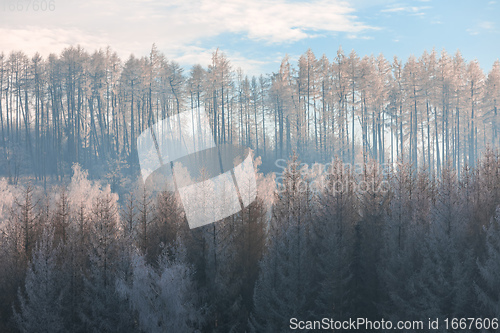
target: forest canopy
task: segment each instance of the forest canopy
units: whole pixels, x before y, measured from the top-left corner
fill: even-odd
[[[310,49],[293,64],[286,56],[274,73],[250,78],[234,67],[223,52],[216,50],[208,66],[195,65],[187,71],[174,61],[168,59],[153,45],[149,56],[121,58],[110,48],[89,52],[78,46],[68,47],[60,55],[52,54],[45,58],[36,53],[32,58],[21,52],[0,55],[0,173],[14,183],[22,176],[31,176],[39,180],[56,179],[71,175],[71,164],[78,163],[93,176],[105,179],[116,189],[122,187],[127,177],[138,172],[136,138],[150,125],[168,116],[181,112],[208,112],[216,143],[236,143],[252,148],[258,156],[262,156],[264,170],[277,158],[288,158],[295,151],[305,162],[328,161],[337,155],[345,162],[354,164],[372,159],[382,163],[408,162],[418,169],[425,169],[438,176],[445,164],[460,172],[464,165],[473,166],[486,147],[498,148],[498,106],[500,94],[500,62],[496,61],[486,74],[476,60],[466,61],[458,50],[452,57],[444,50],[439,54],[434,50],[403,60],[395,57],[388,60],[383,54],[359,57],[354,50],[347,54],[340,47],[336,55],[317,58]]]

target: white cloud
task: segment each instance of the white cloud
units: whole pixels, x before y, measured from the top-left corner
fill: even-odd
[[[498,31],[494,22],[487,21],[484,21],[477,23],[475,27],[469,28],[465,30],[471,35],[478,35],[485,32],[488,33],[498,33]]]
[[[21,50],[27,54],[32,55],[37,52],[44,55],[52,53],[58,53],[69,45],[80,45],[91,50],[99,48],[104,48],[107,44],[107,40],[101,36],[92,35],[75,28],[71,29],[63,29],[53,28],[55,29],[42,28],[34,26],[28,26],[25,28],[16,28],[12,29],[0,28],[0,34],[2,37],[2,48],[0,52],[7,52],[17,50]]]
[[[23,50],[27,52],[36,50],[45,55],[51,52],[60,52],[63,48],[72,44],[79,44],[91,50],[109,45],[123,57],[127,57],[131,53],[138,55],[146,55],[153,42],[170,57],[182,63],[205,59],[212,51],[195,46],[201,41],[206,44],[216,37],[226,33],[242,35],[251,40],[267,43],[289,43],[326,34],[340,32],[355,35],[374,28],[364,24],[355,16],[355,10],[346,3],[338,0],[313,0],[306,2],[297,2],[290,0],[187,0],[171,0],[167,1],[155,0],[142,1],[138,0],[125,1],[115,0],[89,0],[83,1],[69,0],[65,2],[56,1],[56,10],[52,12],[13,12],[4,17],[0,17],[0,31],[2,35],[2,51]],[[23,22],[30,22],[28,26]]]
[[[421,16],[425,15],[424,11],[431,8],[430,6],[415,6],[397,5],[393,5],[388,8],[382,9],[381,12],[384,13],[409,13],[414,15]]]
[[[483,21],[484,22],[480,22],[478,25],[479,28],[485,30],[490,30],[490,31],[495,29],[495,24],[492,22],[487,21]]]
[[[389,8],[381,10],[381,12],[402,12],[407,11],[407,7],[392,7],[394,8]]]
[[[173,59],[182,65],[189,66],[196,64],[207,65],[211,63],[212,55],[216,50],[216,48],[211,49],[207,49],[196,46],[187,46],[182,48],[177,52],[181,55],[176,57],[172,56],[168,58]],[[250,76],[254,75],[259,76],[262,72],[262,67],[272,61],[257,60],[246,57],[239,52],[222,50],[230,62],[233,69],[241,68],[244,74]]]
[[[361,35],[362,36],[355,34],[348,34],[346,37],[349,39],[355,39],[370,40],[375,39],[371,36],[367,36]]]
[[[475,36],[473,35],[477,35],[480,33],[476,30],[472,29],[468,28],[470,29],[466,29],[466,30],[469,34]]]

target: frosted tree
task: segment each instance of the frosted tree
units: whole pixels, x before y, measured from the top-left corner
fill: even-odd
[[[487,123],[491,124],[488,134],[484,133],[487,137],[491,138],[491,144],[493,148],[497,147],[499,145],[498,141],[499,137],[499,112],[498,110],[500,102],[500,61],[496,60],[493,65],[492,69],[488,74],[485,86],[484,103],[485,108],[483,118]]]
[[[0,331],[8,331],[12,325],[7,320],[12,317],[12,305],[17,299],[17,292],[25,280],[25,275],[27,267],[22,248],[22,235],[19,221],[16,217],[16,199],[20,197],[22,193],[22,187],[8,184],[7,179],[2,179],[0,182],[0,271],[0,317],[3,318],[0,322]]]
[[[14,318],[21,332],[64,332],[62,300],[65,292],[64,282],[57,266],[57,262],[60,251],[59,247],[53,247],[53,233],[46,231],[33,251],[33,259],[28,269],[26,276],[24,291],[19,290],[18,294],[19,302],[19,313],[15,308],[14,313]]]
[[[391,157],[391,163],[398,161],[403,163],[405,154],[404,145],[404,130],[406,126],[404,126],[404,121],[403,104],[405,92],[403,86],[403,64],[401,60],[396,57],[395,56],[392,65],[392,76],[390,92],[389,94],[390,98],[390,109],[392,112],[391,122],[394,118],[394,142],[391,135],[391,151],[396,153],[396,158]],[[358,83],[362,85],[362,82]],[[364,146],[364,140],[363,142],[363,148]]]
[[[192,279],[192,272],[190,267],[182,261],[184,255],[178,252],[175,260],[169,259],[166,252],[160,256],[157,269],[147,264],[143,255],[136,252],[132,256],[132,277],[129,283],[119,279],[116,285],[117,291],[122,297],[126,298],[137,315],[137,319],[140,329],[145,332],[184,332],[193,331],[202,320],[202,312],[196,306],[197,299],[195,286]]]
[[[479,121],[477,120],[482,118],[482,102],[484,91],[484,80],[485,82],[484,74],[477,60],[469,62],[467,69],[467,102],[468,106],[467,109],[468,113],[467,126],[469,131],[467,139],[469,166],[475,166],[478,152],[478,134],[483,130],[483,126],[479,126]]]
[[[279,73],[274,74],[272,78],[272,82],[270,90],[270,97],[273,102],[274,115],[274,132],[275,138],[274,142],[275,146],[275,156],[283,157],[286,153],[291,154],[291,130],[290,128],[293,115],[298,115],[298,97],[295,93],[295,87],[297,84],[293,77],[293,69],[290,64],[288,57],[285,57],[281,63]],[[308,133],[309,126],[304,130]],[[302,126],[307,126],[307,122]]]
[[[385,150],[386,115],[385,111],[387,104],[387,99],[389,90],[390,76],[392,74],[390,70],[391,68],[389,63],[381,53],[374,61],[375,68],[375,72],[371,82],[371,91],[373,98],[373,105],[371,118],[372,124],[372,158],[383,164],[385,161],[386,148]]]
[[[466,111],[467,107],[466,100],[467,92],[466,69],[467,63],[458,50],[452,60],[452,77],[450,86],[452,90],[451,96],[452,100],[451,107],[455,109],[455,116],[450,115],[451,111],[446,115],[444,117],[444,126],[446,130],[445,139],[442,140],[443,144],[443,161],[449,161],[452,154],[452,148],[454,145],[456,152],[455,151],[458,175],[460,176],[461,169],[463,166],[468,164],[467,141],[466,137],[468,133],[465,125],[467,121]],[[448,130],[450,121],[452,124],[456,123],[455,128],[455,141],[451,147],[452,141],[451,139],[453,131]]]
[[[384,171],[380,165],[373,160],[369,163],[364,164],[362,170],[358,170],[356,193],[359,199],[359,211],[360,217],[354,228],[353,247],[353,254],[351,263],[352,277],[351,285],[352,294],[351,299],[358,315],[365,316],[369,318],[377,316],[377,309],[375,304],[379,302],[381,297],[380,288],[380,282],[378,278],[376,262],[380,261],[380,253],[382,245],[383,217],[387,208],[389,196],[387,185],[384,179]]]
[[[319,134],[317,107],[316,103],[318,99],[319,88],[318,79],[318,61],[310,48],[306,53],[299,58],[298,63],[298,75],[296,79],[297,83],[296,87],[299,106],[294,114],[291,114],[290,120],[294,125],[292,129],[297,139],[297,148],[301,154],[306,154],[310,138],[314,138],[316,151],[319,147]]]
[[[422,266],[416,287],[420,296],[421,313],[441,317],[464,316],[471,311],[472,297],[471,290],[468,286],[474,273],[474,264],[472,251],[464,236],[467,229],[468,217],[467,207],[464,203],[457,190],[458,184],[456,172],[446,168],[442,171],[442,177],[437,186],[435,205],[432,209],[430,219],[431,223],[422,253]]]
[[[208,110],[213,122],[214,140],[219,143],[224,143],[232,139],[228,129],[229,129],[231,124],[229,120],[228,121],[230,114],[228,110],[230,106],[228,102],[230,94],[230,88],[233,82],[233,74],[230,62],[224,53],[218,49],[212,54],[212,61],[208,68],[206,79],[207,79],[207,88],[206,92],[209,104],[205,106]]]
[[[231,247],[228,251],[234,251],[234,256],[228,266],[229,270],[226,270],[224,278],[224,285],[228,286],[233,292],[225,298],[225,302],[228,307],[226,311],[230,319],[228,326],[231,332],[236,332],[245,330],[249,317],[254,305],[253,300],[253,293],[255,284],[259,274],[259,262],[263,255],[265,243],[266,213],[265,207],[262,198],[258,197],[253,203],[243,209],[235,223],[234,238]],[[220,292],[224,293],[225,286],[222,286]]]
[[[409,111],[409,157],[411,162],[416,170],[419,167],[418,160],[418,124],[420,117],[420,104],[422,92],[422,83],[419,79],[421,75],[421,68],[417,60],[414,56],[411,55],[404,67],[403,72],[403,82],[408,95],[407,103],[407,107]]]
[[[130,192],[125,198],[124,203],[121,207],[121,228],[123,231],[124,237],[130,241],[130,242],[134,241],[136,236],[137,212],[136,200],[134,194]]]
[[[122,144],[126,152],[128,152],[129,156],[135,156],[137,149],[136,144],[137,146],[136,138],[140,132],[138,131],[140,123],[138,105],[140,105],[139,100],[139,92],[143,87],[141,77],[141,64],[140,60],[131,55],[124,65],[119,82],[120,82],[120,94],[123,99],[123,107],[128,109],[122,112],[123,123],[122,126],[123,135]]]
[[[68,229],[73,233],[73,241],[78,248],[77,253],[81,256],[86,255],[86,250],[90,241],[90,236],[96,226],[89,222],[99,215],[99,208],[94,206],[102,202],[103,196],[109,195],[109,204],[113,205],[113,210],[117,210],[117,194],[111,194],[111,189],[108,187],[103,189],[100,183],[96,181],[88,180],[88,170],[83,170],[79,164],[73,164],[73,174],[71,181],[67,188],[67,197],[69,208],[69,214],[68,218],[71,222]]]
[[[137,231],[138,241],[138,245],[144,253],[148,253],[149,248],[153,245],[150,239],[152,236],[152,232],[151,228],[154,222],[154,207],[152,195],[148,190],[145,184],[139,185],[140,190],[138,195],[139,201],[137,205],[138,216]],[[151,263],[153,261],[156,259],[152,259]],[[154,256],[149,258],[155,258]]]
[[[496,152],[487,148],[482,157],[476,164],[476,168],[468,170],[462,172],[460,189],[462,194],[465,206],[469,215],[468,217],[470,221],[467,226],[467,238],[469,246],[474,249],[478,257],[483,258],[486,250],[486,235],[484,230],[490,223],[491,219],[495,216],[498,203],[500,199],[500,173],[498,172],[500,165],[500,155]]]
[[[84,276],[84,284],[83,297],[80,314],[84,329],[88,331],[107,332],[118,332],[125,331],[132,326],[130,315],[127,311],[127,305],[119,301],[115,288],[115,281],[120,260],[122,254],[118,229],[117,195],[111,193],[109,186],[96,198],[91,216],[88,259],[89,263],[88,276]]]
[[[19,248],[26,264],[28,262],[37,239],[40,232],[40,227],[37,222],[39,219],[39,201],[37,196],[36,189],[30,182],[24,187],[22,188],[19,196],[15,198],[14,204],[11,217],[15,224],[14,228],[17,229],[20,237],[19,242]]]
[[[327,152],[330,147],[327,143],[329,138],[332,138],[332,134],[330,130],[331,126],[331,120],[328,114],[331,106],[332,106],[332,101],[330,97],[332,94],[333,89],[331,78],[332,67],[326,55],[323,55],[317,64],[319,93],[320,97],[318,99],[318,110],[319,111],[318,122],[320,152],[321,156],[327,156]],[[297,151],[301,153],[299,147],[297,147]]]
[[[359,70],[360,60],[358,56],[354,50],[352,50],[347,60],[348,64],[349,93],[348,96],[348,104],[350,104],[351,112],[351,133],[352,137],[351,142],[351,155],[350,162],[354,164],[356,161],[356,149],[355,123],[356,125],[355,117],[357,113],[360,114],[356,108],[359,104],[359,94],[358,90],[359,80]],[[326,99],[324,95],[322,99]]]
[[[474,281],[474,287],[478,301],[481,306],[479,313],[486,318],[498,318],[500,315],[500,209],[497,208],[496,215],[491,221],[486,230],[486,242],[487,252],[485,260],[477,262],[480,274],[480,279]]]
[[[60,241],[64,244],[67,242],[69,231],[70,226],[72,222],[71,219],[71,214],[69,202],[67,189],[64,187],[59,191],[59,195],[57,199],[55,212],[53,220],[54,229],[55,236],[57,237],[56,241]]]
[[[350,314],[354,315],[350,302],[350,284],[352,279],[351,264],[354,227],[359,219],[357,211],[357,198],[355,192],[355,178],[352,170],[336,158],[331,164],[322,182],[325,186],[319,194],[317,206],[317,213],[311,222],[313,235],[311,245],[313,253],[314,268],[319,289],[316,304],[318,315],[340,318],[347,318]]]
[[[7,220],[10,215],[11,209],[14,205],[17,197],[19,197],[21,193],[20,192],[21,188],[9,184],[7,179],[3,178],[0,178],[0,228],[5,227]]]
[[[312,307],[311,284],[312,262],[308,245],[311,241],[309,221],[311,217],[311,196],[310,185],[301,177],[298,160],[295,156],[289,163],[283,174],[282,184],[278,192],[268,237],[267,251],[264,256],[260,265],[261,273],[256,283],[254,293],[254,312],[250,322],[251,329],[256,332],[283,332],[288,330],[287,322],[292,317],[305,317]]]
[[[150,227],[150,244],[147,254],[149,258],[157,258],[166,249],[174,245],[176,240],[181,237],[184,233],[188,232],[188,226],[186,223],[183,209],[178,200],[178,196],[174,193],[167,191],[159,193],[156,197],[156,201],[153,219],[153,222]],[[152,260],[149,262],[153,262],[157,260]]]
[[[433,49],[431,53],[424,52],[423,56],[418,60],[422,68],[421,74],[423,83],[422,88],[423,101],[425,110],[424,112],[423,110],[420,124],[421,128],[421,136],[423,164],[423,168],[429,170],[431,174],[434,174],[434,156],[433,152],[434,148],[431,143],[431,139],[436,139],[432,133],[431,135],[431,126],[433,123],[431,119],[432,109],[432,103],[437,99],[436,89],[437,83],[435,78],[437,73],[437,63],[435,50]],[[436,125],[436,120],[433,124]]]
[[[93,204],[101,192],[101,187],[99,183],[88,179],[89,175],[87,170],[82,169],[80,165],[75,163],[72,167],[73,173],[70,184],[68,186],[68,192],[67,194],[72,214],[77,215],[72,217],[77,217],[80,212],[80,208],[83,207],[83,212],[85,216],[90,216],[92,212],[92,208]]]
[[[416,285],[418,277],[415,273],[421,269],[421,247],[420,240],[426,237],[424,224],[428,221],[419,222],[418,215],[423,214],[419,210],[425,211],[428,206],[418,198],[423,197],[430,201],[426,188],[419,188],[419,183],[409,164],[398,164],[391,176],[390,180],[391,198],[388,209],[384,217],[383,238],[383,246],[381,252],[380,263],[377,270],[380,278],[381,287],[387,291],[379,305],[381,313],[392,320],[404,320],[404,318],[416,318],[420,317],[419,294]]]
[[[79,46],[70,46],[62,51],[59,61],[61,73],[61,81],[64,88],[62,92],[65,96],[67,111],[67,135],[68,133],[67,149],[65,158],[69,162],[78,162],[82,156],[81,152],[83,135],[80,123],[83,111],[82,102],[78,99],[83,93],[84,80],[86,75],[82,75],[84,71],[83,68],[88,61],[89,54]]]
[[[209,296],[214,302],[216,322],[214,330],[222,332],[238,332],[246,330],[249,315],[253,308],[253,293],[255,282],[258,276],[259,268],[259,261],[262,257],[265,241],[267,216],[264,199],[270,190],[269,185],[260,173],[258,176],[258,196],[254,201],[238,213],[231,216],[220,222],[218,230],[219,243],[217,247],[217,262],[214,283],[208,286],[208,290],[215,294]],[[239,177],[239,190],[243,197],[252,197],[251,192],[255,193],[251,180],[247,181],[245,177],[254,178],[254,173]],[[260,161],[256,160],[254,164],[255,170]]]
[[[259,111],[260,91],[257,79],[255,76],[252,76],[251,83],[251,100],[253,115],[253,120],[255,136],[255,148],[258,155],[259,153],[259,142],[260,138],[259,131],[260,118]]]
[[[361,102],[360,119],[360,123],[362,131],[363,162],[366,163],[371,153],[372,148],[370,144],[370,139],[368,131],[371,126],[369,124],[369,113],[372,106],[374,97],[371,88],[370,82],[374,80],[375,70],[373,57],[364,56],[359,64],[359,91]]]
[[[452,116],[454,113],[452,108],[453,92],[453,84],[452,86],[454,72],[453,59],[449,56],[447,52],[443,50],[440,57],[437,62],[436,75],[434,79],[436,86],[436,99],[432,105],[434,109],[434,134],[436,161],[436,174],[440,176],[441,167],[447,163],[450,152],[449,140],[453,132],[449,126],[454,124]],[[457,107],[457,112],[461,107]]]
[[[183,73],[183,69],[177,62],[173,61],[167,62],[165,61],[162,65],[160,72],[162,76],[162,80],[164,81],[164,86],[162,90],[166,92],[172,96],[172,103],[174,106],[175,113],[180,113],[184,108],[183,104],[185,99],[184,92],[185,88],[185,79]],[[162,114],[163,119],[167,114]]]

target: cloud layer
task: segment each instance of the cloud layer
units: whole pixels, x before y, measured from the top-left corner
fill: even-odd
[[[145,1],[93,0],[83,1],[70,0],[63,3],[55,1],[55,11],[5,11],[0,14],[0,33],[3,37],[0,51],[22,50],[28,53],[38,51],[45,55],[51,52],[59,52],[65,47],[72,44],[80,44],[86,48],[93,49],[110,45],[124,58],[131,53],[142,55],[149,49],[154,41],[170,57],[185,61],[204,60],[217,45],[210,45],[211,41],[223,34],[235,34],[244,39],[269,44],[291,43],[320,35],[342,33],[356,35],[372,28],[362,23],[355,15],[355,10],[346,3],[338,1],[316,0],[301,2],[289,0],[259,0],[255,1],[239,0],[193,0],[189,1],[177,0],[162,1],[158,0],[149,0]]]

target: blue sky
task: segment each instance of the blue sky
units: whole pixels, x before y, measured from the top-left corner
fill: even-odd
[[[169,60],[177,60],[185,69],[196,63],[208,65],[213,51],[218,47],[227,54],[234,68],[241,67],[248,74],[270,73],[278,70],[281,59],[288,54],[293,62],[310,47],[319,59],[323,53],[333,60],[340,45],[347,54],[353,49],[361,56],[382,53],[390,60],[395,56],[405,59],[412,54],[420,56],[424,50],[435,48],[439,53],[444,48],[453,55],[459,48],[466,60],[478,59],[484,70],[488,71],[495,60],[500,57],[500,1],[429,1],[355,0],[349,2],[321,0],[302,1],[292,0],[173,0],[169,1],[149,0],[144,1],[96,0],[53,0],[53,11],[28,8],[29,0],[18,0],[24,4],[23,11],[9,9],[10,0],[0,0],[0,51],[22,50],[31,55],[37,50],[45,56],[52,52],[58,53],[66,46],[80,44],[89,51],[109,45],[124,59],[132,53],[139,56],[146,55],[154,42]]]

